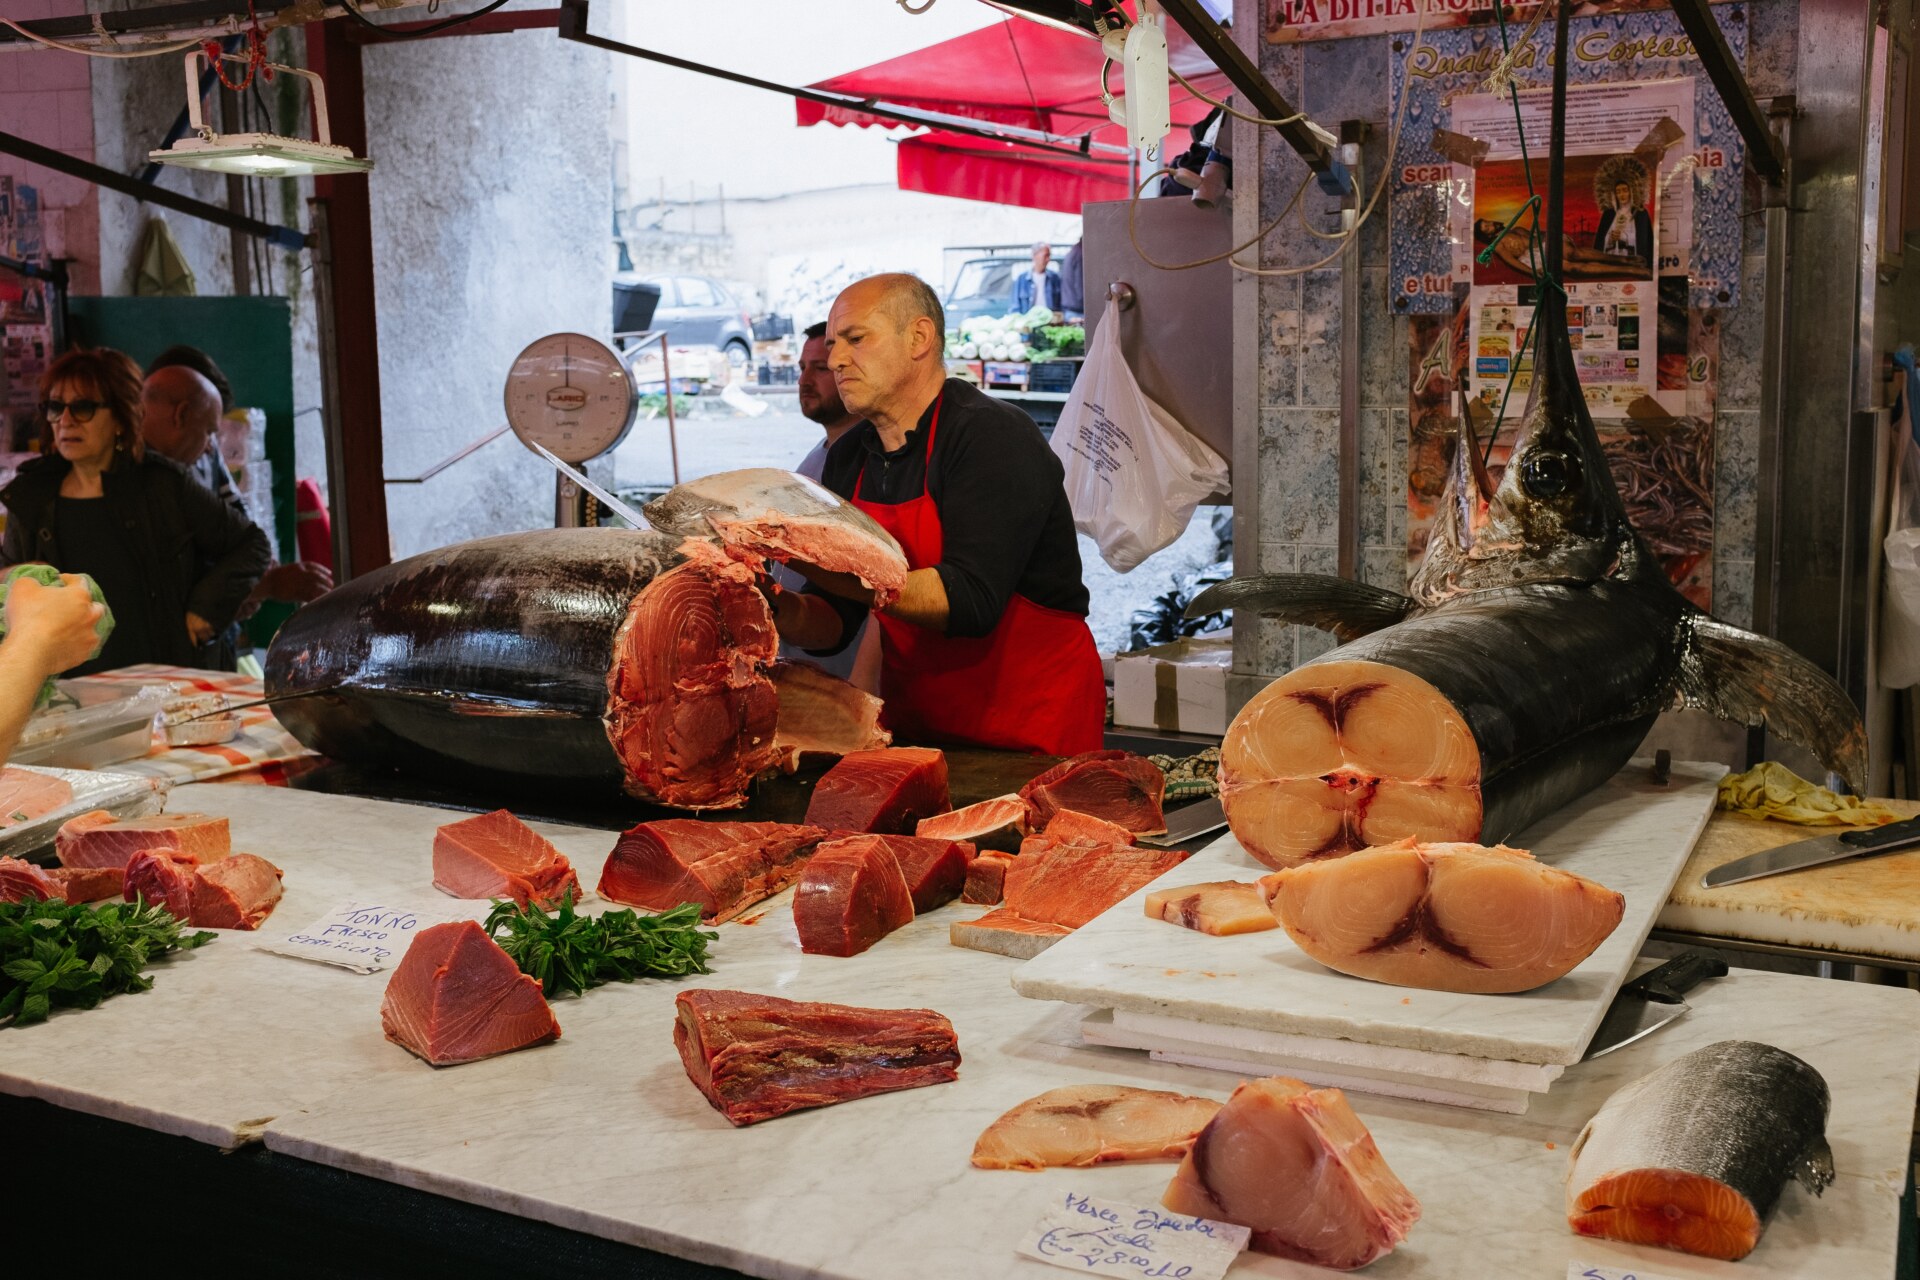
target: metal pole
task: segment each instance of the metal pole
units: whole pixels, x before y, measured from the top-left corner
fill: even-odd
[[[1359,569],[1361,342],[1363,276],[1357,234],[1350,234],[1357,218],[1357,195],[1364,187],[1360,167],[1361,143],[1368,129],[1364,121],[1344,121],[1341,127],[1340,159],[1353,173],[1352,194],[1342,200],[1341,225],[1349,234],[1340,258],[1342,313],[1340,324],[1340,412],[1338,457],[1337,574],[1344,579],[1357,579]]]
[[[1786,150],[1771,131],[1716,19],[1709,13],[1709,0],[1671,0],[1671,8],[1693,44],[1696,54],[1737,127],[1747,147],[1748,162],[1767,180],[1778,184],[1786,178]]]
[[[1232,35],[1213,20],[1199,0],[1160,0],[1160,4],[1242,95],[1251,113],[1268,119],[1288,119],[1300,114],[1259,70],[1257,63],[1235,44]],[[1336,172],[1332,154],[1303,118],[1273,127],[1315,173],[1324,176]]]
[[[321,385],[320,402],[330,501],[333,562],[340,579],[351,575],[351,509],[344,497],[347,491],[346,451],[341,412],[340,368],[334,297],[331,235],[328,202],[320,198],[309,201]]]
[[[677,446],[677,429],[668,348],[664,332],[659,337],[662,359],[663,378],[673,480],[676,486],[682,482]]]
[[[1790,255],[1791,168],[1780,181],[1767,187],[1762,217],[1765,241],[1762,332],[1760,359],[1761,376],[1753,597],[1753,628],[1768,637],[1777,635],[1780,556],[1779,510],[1782,480],[1780,463],[1789,381],[1794,366],[1788,351],[1788,266]],[[1769,112],[1785,152],[1789,150],[1794,98],[1775,98]],[[1754,762],[1764,757],[1764,729],[1750,732],[1750,755]]]

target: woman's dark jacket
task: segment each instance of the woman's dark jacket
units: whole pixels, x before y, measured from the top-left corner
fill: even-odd
[[[112,469],[102,475],[104,513],[122,529],[148,586],[145,600],[108,600],[116,614],[143,609],[159,650],[146,660],[174,665],[209,668],[233,666],[219,638],[196,648],[186,629],[185,615],[191,610],[222,633],[272,561],[267,536],[238,510],[205,488],[183,467],[149,449],[140,462],[117,454]],[[0,494],[9,516],[0,548],[0,564],[45,561],[66,573],[75,569],[63,560],[55,533],[55,500],[71,464],[56,455],[28,461]]]

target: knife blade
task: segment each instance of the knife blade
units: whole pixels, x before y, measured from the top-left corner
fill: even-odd
[[[1158,835],[1140,837],[1137,843],[1155,847],[1168,848],[1228,825],[1220,799],[1216,796],[1191,803],[1175,811],[1167,817],[1168,831]]]
[[[1728,967],[1723,961],[1698,951],[1686,951],[1619,988],[1581,1060],[1589,1060],[1630,1044],[1688,1013],[1690,1006],[1682,999],[1683,993],[1707,978],[1725,976]]]
[[[555,469],[575,483],[609,509],[628,521],[636,529],[651,529],[651,525],[641,513],[620,500],[536,441],[523,441],[546,459]]]
[[[1864,855],[1883,853],[1920,845],[1920,816],[1877,827],[1853,830],[1799,841],[1734,860],[1707,872],[1702,879],[1703,888],[1714,888],[1831,863]]]

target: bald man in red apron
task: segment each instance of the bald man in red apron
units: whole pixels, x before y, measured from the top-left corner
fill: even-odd
[[[881,275],[856,283],[838,297],[828,319],[829,362],[845,406],[864,420],[837,441],[828,454],[821,482],[881,523],[903,547],[910,571],[902,596],[875,615],[881,638],[883,720],[901,742],[982,746],[1069,756],[1101,747],[1106,694],[1099,657],[1086,622],[1088,599],[1060,463],[1027,415],[945,375],[943,317],[937,296],[913,275]],[[871,595],[850,577],[805,570],[812,583],[805,593],[781,593],[773,604],[781,637],[806,649],[829,653],[843,646],[871,605]]]

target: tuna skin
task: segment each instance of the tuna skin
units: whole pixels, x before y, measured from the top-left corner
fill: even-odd
[[[562,1034],[536,980],[524,974],[476,921],[462,921],[429,927],[416,936],[390,978],[382,1003],[381,1020],[385,1036],[435,1067],[457,1065],[555,1040]]]

